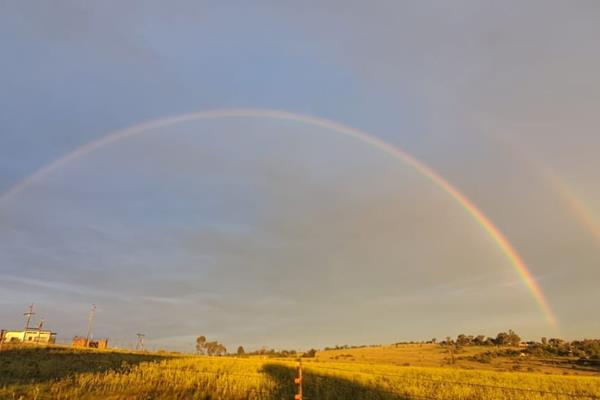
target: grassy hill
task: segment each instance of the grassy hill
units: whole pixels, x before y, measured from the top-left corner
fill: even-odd
[[[296,362],[292,360],[262,357],[215,357],[127,352],[78,350],[58,347],[5,348],[0,354],[0,399],[269,399],[292,399],[295,391],[294,379]],[[600,395],[600,376],[569,376],[544,373],[487,371],[479,369],[463,369],[454,365],[441,367],[445,355],[434,346],[419,347],[401,346],[319,352],[315,358],[303,360],[304,390],[306,399],[495,399],[549,399],[593,398]],[[353,353],[356,360],[340,360],[338,352],[346,354]],[[394,365],[411,360],[416,366]]]
[[[319,351],[315,357],[320,361],[326,362],[335,361],[356,362],[372,364],[385,364],[401,366],[436,367],[505,371],[520,371],[572,375],[597,375],[600,370],[577,364],[578,357],[568,357],[532,356],[519,347],[467,346],[453,350],[451,355],[449,348],[435,344],[402,344],[400,345],[365,347]]]

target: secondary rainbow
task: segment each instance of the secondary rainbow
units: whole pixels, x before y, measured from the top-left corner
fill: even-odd
[[[560,195],[578,221],[586,228],[596,241],[596,245],[600,248],[600,227],[593,213],[585,202],[577,196],[573,190],[563,181],[558,179],[553,179],[553,183]]]
[[[363,131],[323,118],[270,109],[224,109],[192,113],[171,117],[156,120],[113,132],[97,140],[87,143],[63,157],[41,168],[15,185],[9,190],[0,196],[0,204],[19,193],[35,182],[42,179],[56,169],[74,160],[82,157],[100,148],[135,135],[139,135],[150,130],[178,123],[204,119],[229,118],[268,118],[295,121],[306,124],[325,128],[341,134],[347,135],[372,146],[406,163],[452,197],[485,231],[493,240],[502,251],[523,282],[529,290],[550,325],[556,325],[556,318],[535,278],[530,272],[522,258],[504,235],[478,207],[448,181],[432,169],[405,151]]]
[[[591,235],[595,241],[598,248],[600,248],[600,225],[598,219],[588,205],[570,186],[565,179],[555,172],[553,168],[541,160],[539,156],[535,156],[531,149],[525,152],[523,146],[510,138],[516,135],[501,135],[487,127],[481,130],[487,137],[501,144],[522,162],[530,166],[557,195],[561,201],[576,219]]]

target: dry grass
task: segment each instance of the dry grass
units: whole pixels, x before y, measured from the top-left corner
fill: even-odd
[[[294,362],[282,359],[182,356],[117,352],[96,352],[56,348],[27,348],[0,352],[0,399],[254,399],[291,399],[294,393]],[[400,366],[370,363],[304,360],[305,394],[308,399],[407,399],[415,398],[448,399],[569,399],[573,396],[600,396],[600,377],[569,376],[511,372],[498,372],[452,368]]]
[[[447,348],[434,344],[403,344],[396,346],[385,346],[319,351],[316,357],[319,361],[327,362],[332,361],[355,362],[373,364],[384,364],[402,366],[437,367],[503,371],[510,371],[533,372],[555,374],[580,375],[597,375],[598,371],[575,365],[575,358],[549,358],[528,356],[524,357],[509,357],[500,354],[507,348],[498,349],[488,346],[466,346],[454,353],[455,360],[454,364]],[[499,356],[490,358],[487,362],[474,361],[473,356],[495,352],[499,352]],[[518,347],[513,349],[519,351]]]

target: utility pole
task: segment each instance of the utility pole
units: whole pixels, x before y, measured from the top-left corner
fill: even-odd
[[[27,332],[29,329],[30,324],[32,316],[36,314],[33,311],[34,304],[33,303],[28,307],[28,311],[23,314],[23,315],[27,317],[25,327],[25,329],[23,333],[22,342],[25,342],[27,334]]]
[[[88,322],[88,329],[86,339],[86,347],[90,347],[90,338],[91,340],[93,321],[95,316],[96,306],[95,304],[92,304],[92,307],[90,311]]]
[[[25,330],[25,331],[29,330],[30,323],[31,321],[31,317],[36,314],[33,311],[34,304],[32,303],[29,307],[27,313],[26,311],[23,315],[27,317],[26,321]]]
[[[44,318],[43,320],[42,318],[39,324],[37,329],[38,331],[36,342],[38,342],[40,341],[41,333],[43,326],[44,322]]]
[[[144,340],[145,334],[139,333],[136,334],[138,339],[136,346],[136,350],[139,350],[144,351]]]

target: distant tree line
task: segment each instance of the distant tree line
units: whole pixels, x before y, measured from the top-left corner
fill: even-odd
[[[459,334],[455,340],[448,337],[443,341],[438,343],[443,346],[453,345],[458,347],[467,346],[519,346],[523,348],[518,352],[526,355],[547,356],[570,356],[596,360],[600,360],[600,339],[588,339],[568,341],[558,338],[550,338],[542,337],[539,342],[533,341],[521,342],[521,337],[512,330],[506,332],[500,332],[494,337],[487,337],[483,335],[471,335]],[[435,338],[427,343],[436,343]]]
[[[484,335],[471,335],[459,334],[455,340],[448,336],[444,341],[439,342],[440,345],[445,346],[449,345],[464,346],[519,346],[521,343],[521,337],[512,330],[507,331],[509,332],[500,332],[494,337],[488,337]],[[427,343],[437,343],[436,338]]]
[[[315,349],[311,349],[305,352],[299,352],[295,350],[276,350],[271,348],[263,347],[257,350],[247,353],[243,346],[239,346],[236,351],[235,355],[240,356],[257,356],[255,355],[265,356],[273,358],[282,358],[291,357],[295,358],[302,357],[306,358],[315,357],[317,350]],[[198,336],[196,340],[196,350],[198,354],[214,356],[228,355],[226,347],[217,341],[207,341],[206,336]]]
[[[333,347],[324,347],[324,351],[335,350],[356,349],[374,347],[380,347],[383,345],[379,344],[372,344],[370,345],[336,345]]]
[[[548,338],[542,337],[540,342],[532,341],[523,343],[520,336],[512,329],[507,332],[500,332],[493,337],[482,335],[473,335],[459,334],[456,338],[446,337],[445,340],[439,341],[435,338],[427,341],[415,342],[416,341],[394,343],[394,345],[407,345],[438,344],[451,350],[451,356],[462,347],[470,346],[520,347],[516,354],[543,356],[568,356],[579,357],[583,360],[592,360],[597,363],[600,359],[600,339],[591,339],[575,340],[570,342],[557,338]],[[305,352],[301,352],[294,350],[276,350],[272,348],[263,347],[251,352],[246,352],[243,346],[239,346],[235,354],[239,356],[246,356],[257,355],[275,358],[298,357],[310,358],[315,357],[318,350],[312,349]],[[199,354],[218,356],[228,354],[225,346],[217,341],[207,341],[206,336],[198,336],[196,342],[196,349]],[[337,345],[333,347],[325,347],[324,351],[333,350],[355,349],[382,346],[378,345]],[[515,352],[509,348],[505,351]]]
[[[404,341],[393,343],[392,346],[411,345],[438,344],[445,346],[449,345],[462,346],[518,346],[521,342],[521,337],[512,330],[507,331],[509,332],[500,332],[494,337],[488,337],[484,335],[473,335],[459,334],[456,339],[454,339],[448,336],[442,342],[435,338],[425,341]],[[380,347],[380,344],[374,344],[372,345],[356,345],[352,346],[346,345],[337,345],[333,347],[325,347],[324,350],[334,350],[355,349],[373,347]]]
[[[271,348],[263,347],[259,349],[245,354],[252,355],[257,355],[271,357],[297,357],[299,353],[295,350],[289,350],[281,349],[283,350],[278,350]]]
[[[263,347],[259,349],[252,352],[243,353],[246,355],[257,355],[264,356],[272,358],[285,358],[289,357],[298,358],[298,357],[309,358],[315,357],[317,350],[315,349],[311,349],[305,352],[299,352],[295,350],[289,350],[281,349],[283,350],[278,350],[271,348]]]
[[[571,356],[596,360],[600,360],[600,339],[585,339],[581,340],[567,341],[557,338],[542,338],[540,342],[528,342],[527,354],[538,355]]]

